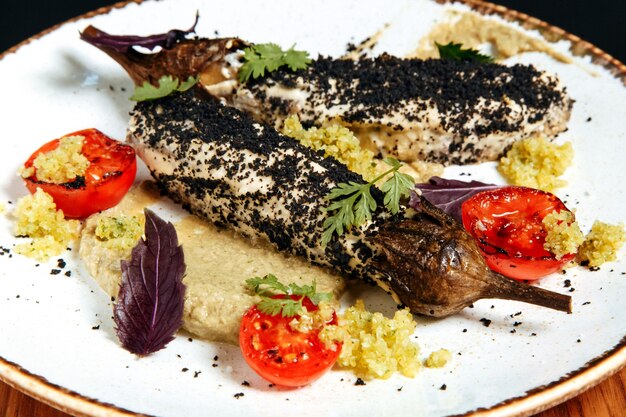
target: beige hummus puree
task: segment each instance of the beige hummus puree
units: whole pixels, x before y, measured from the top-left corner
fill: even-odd
[[[450,22],[441,23],[433,27],[429,34],[421,39],[417,49],[406,57],[423,58],[439,58],[439,54],[435,43],[446,44],[450,42],[461,43],[464,48],[478,49],[481,45],[488,43],[492,45],[494,50],[492,55],[498,60],[507,58],[525,52],[542,52],[564,63],[572,63],[570,58],[554,50],[545,42],[527,35],[521,31],[514,28],[472,12],[466,12],[450,11]]]
[[[174,225],[184,252],[187,269],[183,282],[186,286],[183,319],[183,328],[193,334],[207,340],[237,344],[241,316],[252,305],[258,301],[257,297],[249,293],[245,287],[245,279],[272,273],[285,283],[310,284],[314,279],[320,292],[333,292],[338,297],[346,286],[343,278],[322,268],[311,265],[303,259],[279,253],[267,245],[244,238],[231,231],[218,228],[190,214]],[[145,183],[130,191],[118,206],[99,214],[93,215],[87,219],[81,238],[79,253],[87,269],[99,285],[112,297],[116,297],[121,279],[120,259],[129,259],[131,250],[119,251],[107,249],[95,235],[98,217],[123,214],[130,216],[143,213],[143,208],[157,202],[159,194],[151,183]]]

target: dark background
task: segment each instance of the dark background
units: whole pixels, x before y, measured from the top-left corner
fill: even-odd
[[[530,15],[562,28],[594,44],[620,60],[626,63],[626,0],[495,0],[494,2]],[[109,0],[1,0],[3,4],[0,13],[0,51],[3,51],[25,39],[55,24],[96,8],[115,3]],[[272,1],[266,0],[270,6]]]

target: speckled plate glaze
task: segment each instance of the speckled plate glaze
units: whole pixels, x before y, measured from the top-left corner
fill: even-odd
[[[5,251],[0,260],[0,378],[35,397],[77,416],[158,416],[169,417],[266,415],[287,416],[383,416],[526,416],[567,399],[613,373],[626,363],[626,263],[621,259],[594,272],[578,268],[544,279],[539,286],[573,295],[574,313],[567,315],[508,301],[481,301],[457,316],[442,320],[419,319],[415,336],[425,354],[444,346],[455,354],[450,364],[441,370],[424,369],[414,380],[399,376],[355,386],[354,374],[334,370],[313,385],[293,391],[271,387],[251,372],[235,347],[204,342],[181,333],[166,349],[140,360],[118,346],[111,318],[111,302],[83,269],[73,250],[61,256],[68,264],[56,275],[57,259],[42,265]],[[106,55],[79,40],[77,33],[90,23],[113,33],[151,34],[189,26],[197,9],[202,16],[197,31],[203,36],[238,36],[258,42],[274,41],[289,46],[294,43],[314,54],[342,55],[348,42],[357,43],[390,23],[375,51],[405,54],[449,9],[475,10],[554,41],[553,48],[574,58],[574,64],[562,64],[540,53],[528,53],[509,59],[558,73],[576,102],[568,131],[560,137],[573,143],[576,153],[574,165],[567,173],[570,186],[558,193],[576,212],[582,227],[587,231],[596,218],[613,224],[625,220],[626,192],[623,184],[626,147],[626,90],[622,82],[626,73],[625,66],[585,42],[537,20],[501,7],[470,0],[463,4],[421,0],[277,1],[272,3],[238,0],[224,2],[195,0],[124,3],[67,22],[6,52],[0,62],[0,79],[12,81],[3,84],[0,168],[0,201],[7,207],[0,219],[0,245],[10,250],[16,242],[11,232],[10,210],[25,190],[15,173],[23,160],[44,141],[87,127],[96,127],[117,138],[124,138],[132,86],[126,74]],[[493,164],[448,168],[446,176],[502,183]],[[356,285],[345,297],[346,304],[363,296],[371,309],[392,313],[394,305],[377,291]],[[162,215],[177,215],[178,209],[165,203],[157,208]]]

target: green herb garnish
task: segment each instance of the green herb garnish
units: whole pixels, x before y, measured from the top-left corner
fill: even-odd
[[[276,315],[280,314],[284,317],[292,317],[300,314],[303,308],[303,298],[308,297],[314,305],[318,305],[322,301],[328,301],[332,299],[332,293],[316,293],[316,281],[311,285],[300,286],[294,283],[287,285],[280,283],[277,277],[272,274],[269,274],[264,277],[256,277],[246,280],[246,284],[257,294],[261,297],[261,301],[257,304],[257,308],[263,313],[270,315]],[[285,298],[271,298],[279,293],[288,296]],[[300,297],[295,299],[290,298],[292,295]]]
[[[458,43],[458,44],[451,42],[445,45],[442,45],[436,42],[435,43],[439,51],[440,59],[465,60],[469,60],[486,63],[493,62],[494,58],[488,55],[481,54],[480,52],[474,49],[470,48],[466,49],[462,49],[462,44]]]
[[[250,77],[257,78],[264,76],[266,71],[271,72],[276,70],[282,66],[286,65],[293,71],[306,68],[311,61],[307,52],[294,50],[294,45],[285,52],[277,44],[271,43],[257,44],[244,49],[244,63],[238,73],[238,78],[240,82],[246,82]]]
[[[187,91],[198,82],[198,77],[189,76],[186,81],[180,82],[180,80],[169,75],[165,75],[158,80],[159,86],[155,86],[145,80],[142,86],[136,86],[134,93],[130,100],[137,101],[141,101],[152,100],[165,97],[176,91],[181,92]]]
[[[344,230],[348,230],[353,226],[358,226],[372,218],[372,213],[377,209],[377,204],[370,192],[372,185],[389,174],[394,174],[382,185],[381,189],[384,193],[384,205],[393,215],[400,211],[399,202],[401,197],[408,197],[415,183],[414,179],[410,175],[398,172],[402,164],[394,158],[386,158],[382,161],[392,167],[366,184],[361,184],[353,182],[339,184],[326,196],[326,200],[335,200],[323,211],[335,213],[324,221],[324,231],[322,237],[322,245],[326,245],[332,238],[333,234],[342,235]]]

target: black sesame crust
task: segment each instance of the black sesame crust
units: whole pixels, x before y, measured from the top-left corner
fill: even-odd
[[[373,59],[350,60],[319,57],[306,69],[293,72],[287,69],[276,71],[265,77],[251,80],[237,88],[232,96],[226,98],[230,104],[243,109],[253,108],[253,114],[258,120],[277,126],[290,114],[297,113],[305,125],[319,125],[331,117],[350,127],[377,129],[377,135],[390,137],[387,143],[380,147],[381,154],[395,156],[405,160],[417,159],[448,164],[467,164],[496,158],[514,141],[537,133],[552,137],[565,129],[572,102],[556,78],[527,65],[507,66],[495,63],[433,59],[424,60],[399,58],[388,55],[383,55]],[[412,132],[411,143],[406,144],[393,139],[396,134]],[[256,102],[255,106],[250,105],[251,96]],[[403,151],[398,148],[411,148]]]
[[[319,265],[328,266],[348,276],[363,279],[371,283],[382,276],[371,264],[375,254],[371,246],[366,243],[367,237],[377,231],[377,224],[387,215],[377,210],[373,221],[336,239],[323,248],[320,243],[326,214],[321,209],[329,204],[324,198],[337,183],[348,182],[365,183],[363,179],[333,158],[324,158],[322,154],[304,146],[295,140],[277,133],[273,128],[254,122],[246,113],[223,105],[203,92],[197,90],[156,100],[138,103],[132,112],[128,136],[163,191],[190,211],[216,224],[231,227],[248,237],[266,239],[279,250],[293,253]],[[383,194],[374,188],[372,194],[382,208]]]
[[[380,287],[413,312],[439,317],[455,313],[480,298],[503,298],[519,300],[571,312],[571,298],[521,284],[489,271],[475,241],[459,223],[423,198],[414,211],[403,209],[393,217],[383,211],[383,194],[373,187],[371,193],[379,208],[366,223],[332,239],[325,248],[321,244],[328,203],[325,197],[337,184],[349,182],[364,183],[363,179],[336,160],[306,147],[294,139],[280,134],[270,126],[257,123],[246,113],[225,105],[199,88],[153,101],[139,102],[131,113],[128,137],[164,192],[192,212],[216,224],[227,226],[250,238],[266,240],[279,250],[300,256],[312,263],[332,268],[345,276],[358,278]]]

